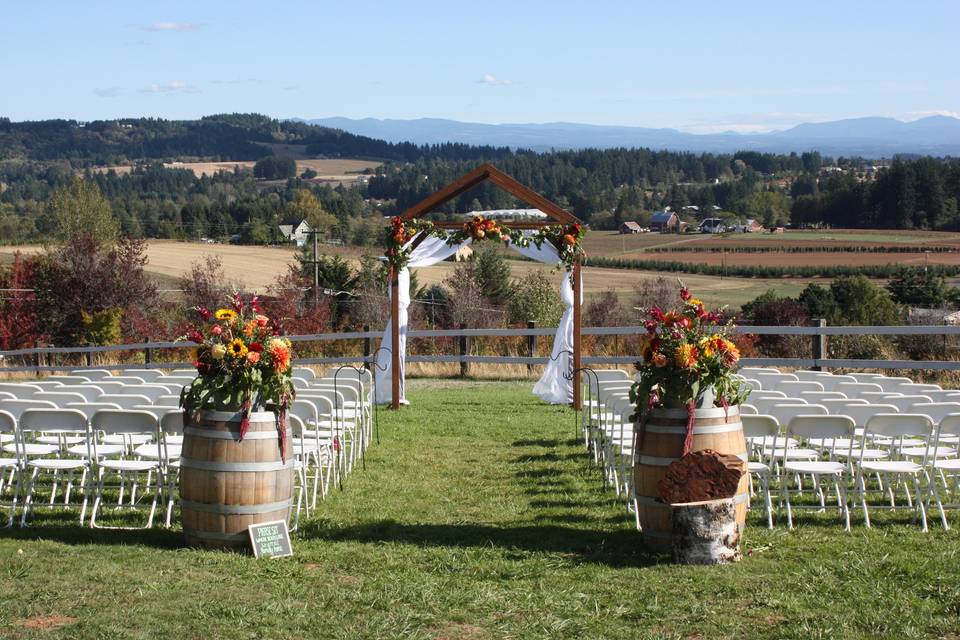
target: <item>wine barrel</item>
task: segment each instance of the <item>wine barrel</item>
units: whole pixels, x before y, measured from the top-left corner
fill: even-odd
[[[672,523],[670,506],[659,499],[658,483],[665,476],[667,467],[682,455],[688,420],[688,409],[656,408],[651,411],[645,427],[643,441],[636,447],[634,474],[638,516],[645,544],[655,551],[669,551],[672,544]],[[748,453],[737,406],[732,406],[726,411],[722,408],[705,408],[696,410],[691,451],[710,449],[719,453],[736,455],[746,462]],[[746,473],[741,479],[734,499],[737,526],[741,532],[745,524],[749,494],[749,477]],[[636,430],[639,438],[640,426],[635,425]]]
[[[281,460],[276,416],[271,412],[255,412],[251,414],[249,428],[243,440],[238,440],[242,413],[227,411],[200,411],[200,421],[185,425],[180,466],[180,495],[182,523],[187,545],[211,548],[249,550],[250,545],[247,527],[252,524],[288,519],[292,503],[293,485],[293,457],[288,453],[286,463]],[[290,443],[290,431],[287,427],[286,442]]]

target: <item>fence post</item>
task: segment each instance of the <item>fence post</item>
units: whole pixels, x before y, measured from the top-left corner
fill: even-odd
[[[459,355],[463,357],[469,354],[470,345],[467,336],[461,335],[458,340],[459,344]],[[460,365],[460,377],[467,377],[469,374],[469,363],[461,360]],[[466,325],[462,322],[459,326],[461,331],[466,330]]]
[[[46,363],[48,367],[52,368],[54,365],[54,354],[52,351],[47,353]],[[55,347],[52,343],[45,346],[51,348]]]
[[[93,351],[87,351],[85,355],[86,365],[88,367],[93,367]],[[93,347],[92,343],[87,342],[87,347]]]
[[[150,366],[152,362],[152,350],[149,346],[145,346],[144,349],[145,358],[145,362],[146,368],[151,368]],[[151,342],[149,337],[144,337],[144,344],[147,345]]]
[[[532,358],[536,356],[536,335],[527,335],[527,344],[528,356]],[[527,329],[535,329],[538,323],[534,320],[529,320],[527,323]],[[527,365],[527,369],[528,375],[533,373],[533,363]]]
[[[826,358],[828,352],[827,347],[827,337],[824,333],[818,332],[812,336],[812,358],[816,361]],[[822,328],[827,326],[827,320],[822,318],[817,320],[817,327]],[[823,367],[816,363],[811,369],[815,371],[822,371]]]
[[[35,341],[34,346],[35,351],[34,354],[34,360],[36,369],[36,373],[39,377],[40,373],[40,368],[42,363],[41,359],[41,355],[38,350],[40,347],[40,343],[37,341]]]
[[[363,346],[364,362],[367,364],[368,368],[372,369],[370,355],[371,357],[372,342],[371,338],[368,336],[364,338]],[[367,334],[370,330],[370,325],[363,325],[363,331]]]

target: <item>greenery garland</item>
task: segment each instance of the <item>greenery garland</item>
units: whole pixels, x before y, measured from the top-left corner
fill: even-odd
[[[411,242],[419,233],[444,239],[448,246],[458,245],[469,239],[475,241],[494,240],[522,247],[533,245],[540,249],[546,241],[558,250],[559,256],[558,266],[562,265],[569,273],[575,263],[583,260],[586,256],[581,243],[586,231],[585,227],[579,223],[551,225],[537,229],[535,233],[527,235],[520,231],[479,215],[466,222],[460,229],[450,233],[427,220],[413,219],[405,221],[399,216],[392,217],[385,239],[385,255],[390,266],[399,271],[408,265],[413,249]]]

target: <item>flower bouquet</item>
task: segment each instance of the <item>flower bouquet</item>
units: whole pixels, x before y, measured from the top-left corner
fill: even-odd
[[[642,337],[641,350],[642,360],[635,365],[640,375],[631,390],[630,397],[637,407],[637,416],[642,423],[650,409],[658,407],[685,407],[688,411],[689,419],[683,454],[689,453],[696,408],[703,407],[738,405],[745,400],[746,391],[734,376],[740,356],[738,349],[728,336],[733,327],[731,321],[724,325],[721,311],[707,311],[701,301],[693,297],[687,288],[681,284],[680,295],[681,309],[666,312],[656,306],[648,310],[649,317],[644,324],[647,333]]]
[[[277,414],[281,453],[285,460],[285,413],[295,393],[291,372],[292,351],[290,340],[283,336],[281,325],[262,314],[258,297],[253,297],[247,304],[235,293],[229,307],[212,312],[204,307],[195,308],[205,325],[190,330],[177,340],[196,343],[194,365],[199,373],[197,379],[182,391],[180,401],[188,420],[198,417],[200,409],[242,411],[239,436],[242,440],[249,426],[251,411],[269,407]]]

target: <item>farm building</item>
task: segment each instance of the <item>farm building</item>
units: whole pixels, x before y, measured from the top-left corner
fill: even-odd
[[[311,229],[309,225],[305,220],[301,220],[298,224],[282,224],[278,227],[281,235],[285,241],[295,243],[297,247],[303,246],[306,242]]]
[[[744,232],[759,232],[763,231],[763,225],[758,221],[754,219],[747,219],[744,226]]]
[[[681,232],[686,228],[687,224],[681,221],[676,213],[671,211],[664,211],[653,214],[650,225],[652,231],[658,231],[662,233],[673,232]]]
[[[634,234],[641,233],[645,230],[637,222],[633,221],[626,221],[621,224],[619,228],[619,234]]]

